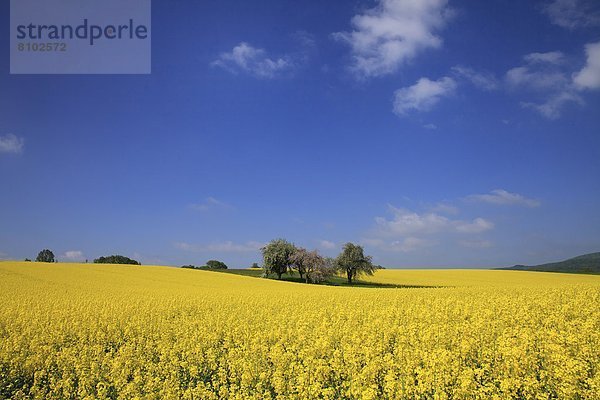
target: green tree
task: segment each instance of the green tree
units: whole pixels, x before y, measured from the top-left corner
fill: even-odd
[[[250,268],[257,269],[261,267],[257,264],[259,263],[254,262],[254,264],[253,262]]]
[[[372,257],[364,255],[364,251],[361,246],[350,243],[346,243],[343,248],[342,252],[338,256],[335,261],[338,270],[346,274],[349,284],[351,284],[353,279],[362,274],[372,275],[376,269],[372,262],[371,263]]]
[[[216,260],[210,260],[206,262],[206,266],[211,269],[228,269],[228,266],[223,262]]]
[[[48,249],[43,249],[45,250],[40,251],[37,256],[36,259],[37,262],[43,262],[54,263],[55,261],[55,257],[52,251]]]
[[[109,256],[104,256],[93,260],[94,263],[117,264],[122,264],[141,265],[141,263],[128,257],[120,255],[113,255]]]
[[[279,280],[281,278],[282,274],[287,273],[292,265],[291,256],[295,253],[296,249],[294,245],[284,239],[275,239],[261,249],[263,257],[263,264],[264,272],[266,276],[272,273],[277,274]]]

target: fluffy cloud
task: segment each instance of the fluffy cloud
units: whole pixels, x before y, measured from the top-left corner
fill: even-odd
[[[336,32],[333,37],[349,44],[352,52],[352,62],[351,69],[358,78],[364,78],[375,77],[392,73],[398,70],[401,65],[412,59],[420,52],[429,48],[439,48],[442,44],[442,40],[436,33],[445,26],[452,13],[447,6],[447,0],[379,0],[378,5],[352,18],[352,25],[354,29],[350,32]]]
[[[0,137],[0,153],[7,153],[18,154],[22,153],[24,145],[24,139],[13,134],[9,133]]]
[[[506,74],[506,80],[510,88],[524,87],[536,90],[559,89],[570,82],[565,73],[553,68],[545,68],[533,67],[530,63],[529,65],[516,67],[509,70]]]
[[[540,201],[528,198],[522,195],[515,193],[511,193],[505,190],[500,189],[496,189],[487,194],[479,194],[471,195],[467,197],[468,200],[498,205],[519,205],[529,207],[537,207],[540,205]]]
[[[549,16],[550,20],[555,24],[564,28],[573,29],[600,26],[600,3],[596,0],[551,0],[543,8],[544,13]]]
[[[235,243],[231,241],[226,241],[222,242],[219,242],[207,244],[193,244],[182,242],[175,243],[175,247],[181,250],[193,252],[205,252],[228,253],[250,252],[254,252],[265,246],[265,243],[253,241],[249,241],[245,243]]]
[[[437,244],[439,240],[456,235],[460,236],[478,234],[494,229],[494,223],[483,218],[476,218],[470,221],[449,218],[434,212],[419,213],[405,209],[388,206],[393,218],[375,217],[375,227],[362,242],[366,245],[374,247],[387,251],[394,251],[409,252]]]
[[[584,105],[583,90],[589,90],[600,89],[600,42],[585,45],[586,59],[586,65],[579,71],[573,71],[565,54],[559,51],[554,51],[542,53],[538,52],[528,54],[523,57],[523,64],[507,70],[504,79],[505,87],[511,92],[530,97],[519,104],[524,108],[532,109],[549,119],[555,119],[561,116],[564,108],[569,104]],[[493,75],[476,71],[468,67],[456,66],[452,68],[453,75],[457,81],[466,80],[482,90],[493,90],[501,86]]]
[[[565,105],[570,103],[583,104],[583,101],[565,68],[564,55],[560,52],[549,52],[547,53],[531,53],[524,57],[525,65],[510,69],[506,74],[506,81],[511,90],[526,90],[539,98],[539,102],[525,101],[521,102],[521,107],[533,109],[550,119],[555,119],[559,117]]]
[[[472,221],[454,220],[433,212],[417,213],[409,210],[388,206],[393,215],[393,219],[389,220],[380,216],[375,219],[377,226],[379,236],[387,237],[425,234],[425,235],[443,232],[472,233],[479,233],[493,228],[494,224],[482,218],[477,218]]]
[[[576,93],[572,91],[563,91],[550,95],[546,101],[541,103],[529,102],[521,102],[521,107],[533,109],[549,119],[555,119],[561,116],[562,110],[564,106],[570,103],[583,104],[582,98]]]
[[[242,42],[236,46],[229,52],[221,53],[217,59],[210,64],[213,66],[220,67],[232,73],[236,74],[240,72],[244,72],[258,78],[270,79],[282,76],[296,68],[297,64],[291,56],[287,55],[280,57],[269,57],[264,49],[256,48],[245,42]]]
[[[573,80],[576,86],[580,89],[600,89],[600,42],[586,44],[585,48],[587,59],[586,64],[582,70],[578,72],[573,76]]]
[[[377,227],[377,235],[385,237],[401,236],[421,234],[431,234],[440,232],[448,227],[449,223],[448,218],[432,212],[421,214],[404,209],[397,208],[389,206],[390,210],[394,217],[390,220],[383,217],[377,217],[375,220]]]
[[[510,69],[506,74],[506,81],[511,88],[524,87],[536,90],[555,89],[560,89],[569,83],[569,79],[564,72],[559,68],[565,56],[560,52],[550,52],[546,53],[532,53],[523,57],[525,65]]]
[[[230,209],[234,207],[213,197],[209,197],[205,199],[205,201],[200,203],[190,204],[189,207],[190,208],[197,211],[206,212],[215,209]]]
[[[463,66],[453,66],[452,71],[457,77],[462,78],[468,81],[475,86],[480,89],[488,91],[496,90],[499,87],[498,82],[494,75],[488,72],[478,72],[473,69],[469,67]]]
[[[434,81],[427,78],[420,78],[417,83],[411,86],[399,89],[394,93],[394,104],[393,109],[396,114],[400,116],[406,115],[409,111],[425,111],[429,110],[443,98],[452,95],[456,89],[457,85],[453,78],[448,77],[444,77],[438,80]]]
[[[531,53],[525,56],[524,55],[524,60],[529,63],[546,63],[558,65],[564,63],[564,53],[557,51],[542,53],[537,52]]]

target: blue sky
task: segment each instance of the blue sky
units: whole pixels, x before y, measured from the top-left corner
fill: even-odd
[[[0,69],[0,259],[33,258],[41,248],[51,248],[61,261],[76,261],[116,253],[132,256],[147,264],[201,264],[213,257],[236,268],[260,261],[259,246],[278,236],[333,256],[347,240],[363,244],[377,263],[390,267],[488,267],[549,261],[600,250],[600,8],[595,1],[445,1],[441,0],[327,1],[184,1],[152,3],[152,73],[148,75],[9,75],[8,35],[0,38],[4,53]],[[1,2],[0,25],[8,32],[9,4]]]

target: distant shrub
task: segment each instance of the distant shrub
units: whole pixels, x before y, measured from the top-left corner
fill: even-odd
[[[112,256],[101,257],[94,259],[93,263],[115,264],[122,264],[141,265],[141,263],[128,257],[127,257],[120,255],[110,255]]]
[[[195,266],[190,264],[191,265],[185,265],[181,266],[181,268],[188,269],[196,269],[196,267]]]
[[[32,261],[28,258],[24,258],[26,259],[23,261],[27,262],[31,262]]]
[[[261,268],[260,267],[259,264],[255,262],[255,263],[252,264],[250,268],[257,269]]]

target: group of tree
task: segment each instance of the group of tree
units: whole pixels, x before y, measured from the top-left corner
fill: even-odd
[[[336,274],[343,274],[347,279],[349,284],[361,274],[372,275],[378,267],[372,264],[372,257],[364,255],[364,250],[361,246],[351,243],[345,243],[341,253],[335,258],[324,257],[315,250],[310,251],[302,247],[298,247],[284,239],[275,239],[262,248],[264,276],[275,274],[280,280],[283,274],[297,272],[304,281],[315,283],[322,282]]]
[[[109,264],[125,264],[136,265],[140,265],[142,264],[138,261],[125,256],[119,255],[112,255],[108,256],[103,256],[93,260],[94,263]]]
[[[317,250],[310,251],[302,247],[298,247],[284,239],[275,239],[261,249],[263,258],[263,271],[265,276],[275,274],[280,280],[283,274],[298,272],[301,279],[308,283],[320,283],[337,274],[343,274],[347,279],[349,284],[362,274],[372,275],[381,266],[373,265],[371,257],[364,254],[364,249],[359,245],[351,243],[346,243],[341,252],[336,258],[322,256]],[[96,258],[93,263],[114,264],[121,264],[142,265],[139,261],[120,255],[113,255]],[[181,268],[211,270],[221,270],[229,268],[224,262],[216,260],[208,260],[205,265],[197,267],[193,265],[185,265]],[[37,256],[36,261],[54,263],[56,259],[52,251],[44,248]],[[251,268],[259,268],[258,263],[253,263]]]
[[[192,269],[213,270],[219,270],[228,269],[228,267],[224,262],[216,260],[208,260],[205,265],[197,267],[193,265],[185,265],[181,267],[183,268]]]
[[[115,264],[119,264],[142,265],[139,261],[120,255],[113,255],[107,256],[100,257],[94,260],[93,263]],[[42,262],[53,263],[57,262],[54,254],[51,250],[47,249],[42,249],[38,254],[35,260],[37,262]],[[30,259],[26,258],[25,261],[30,261]]]
[[[43,249],[43,250],[39,252],[36,258],[36,262],[42,262],[53,263],[55,262],[55,258],[54,254],[51,250],[47,249]]]

